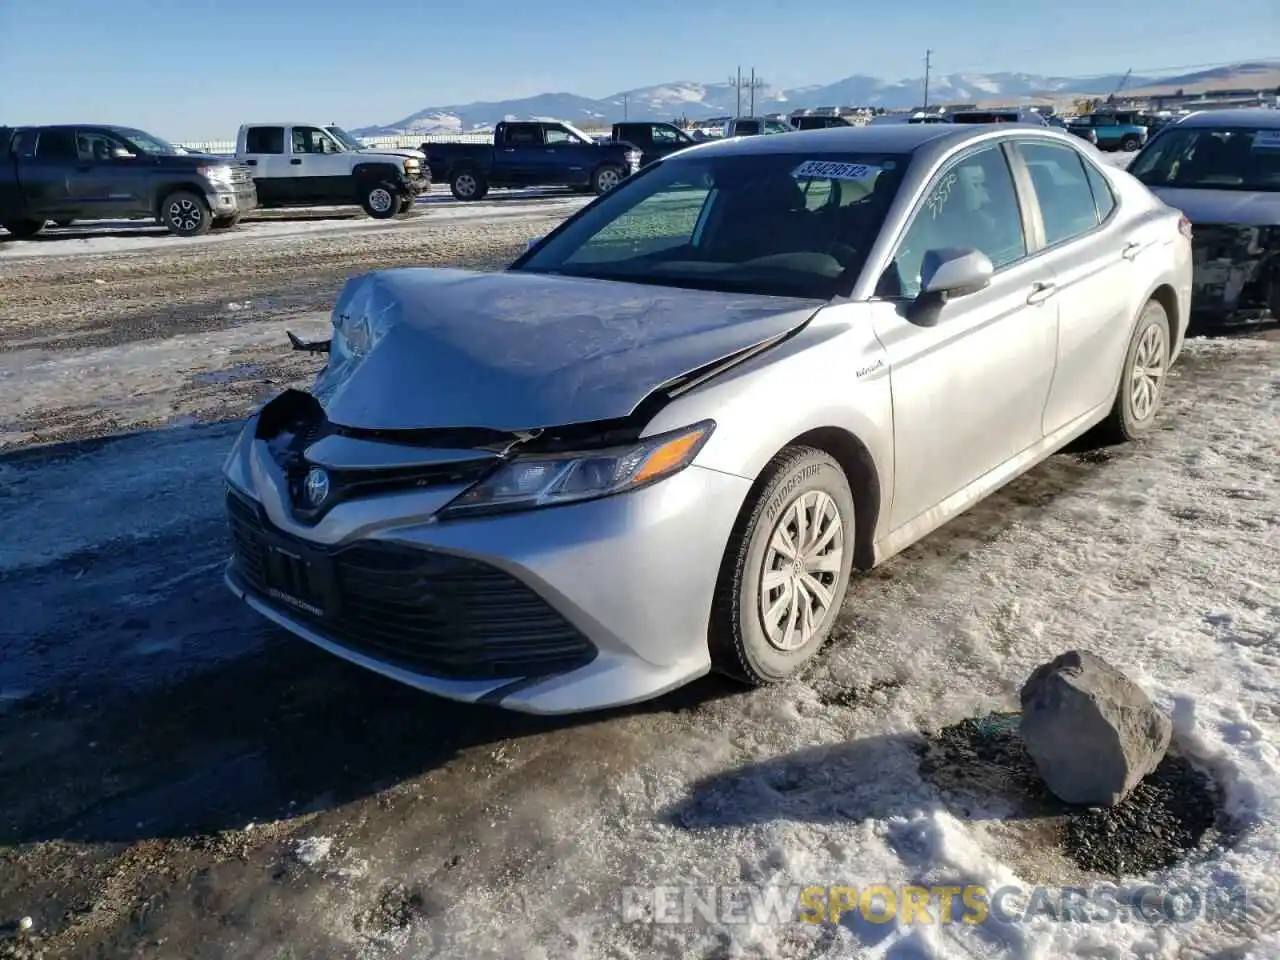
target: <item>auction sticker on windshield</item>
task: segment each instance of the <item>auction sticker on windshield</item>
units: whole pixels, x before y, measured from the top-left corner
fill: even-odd
[[[1259,130],[1254,133],[1252,145],[1252,149],[1257,150],[1280,150],[1280,129],[1274,130],[1266,129],[1268,130]]]
[[[881,171],[882,167],[864,164],[830,161],[808,160],[803,163],[792,172],[793,179],[824,179],[861,182],[872,181]]]

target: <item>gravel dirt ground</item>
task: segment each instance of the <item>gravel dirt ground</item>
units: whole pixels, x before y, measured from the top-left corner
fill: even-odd
[[[564,213],[434,225],[429,216],[384,228],[84,257],[0,257],[0,510],[7,522],[0,557],[0,958],[591,957],[859,957],[875,936],[846,926],[706,929],[621,923],[618,885],[686,878],[727,883],[786,876],[806,882],[826,870],[886,882],[920,874],[929,829],[964,832],[972,845],[946,869],[970,870],[978,851],[1030,883],[1089,880],[1058,849],[1033,843],[1035,824],[939,808],[911,738],[1010,704],[1030,667],[1082,641],[1146,677],[1163,704],[1180,688],[1201,697],[1198,741],[1183,714],[1178,736],[1197,763],[1221,740],[1237,781],[1254,784],[1280,760],[1247,747],[1280,735],[1280,568],[1276,367],[1280,342],[1194,343],[1172,380],[1161,427],[1147,443],[1114,450],[1077,449],[1057,456],[854,586],[832,651],[796,682],[750,693],[713,677],[646,706],[587,717],[543,719],[451,704],[377,678],[271,628],[223,590],[219,575],[227,550],[217,470],[244,412],[268,392],[311,379],[316,360],[288,352],[283,328],[317,330],[342,278],[363,269],[411,264],[498,266]],[[934,941],[904,941],[885,957],[1110,955],[1081,944],[998,935],[958,954]],[[1215,935],[1217,948],[1256,944],[1267,930],[1246,924]],[[1196,649],[1197,665],[1168,651]]]

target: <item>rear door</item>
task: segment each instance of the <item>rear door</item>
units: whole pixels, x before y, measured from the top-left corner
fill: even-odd
[[[501,143],[495,143],[494,158],[495,171],[503,184],[517,186],[553,182],[543,178],[550,175],[550,157],[546,152],[541,123],[508,122],[505,127]]]
[[[78,205],[72,195],[70,182],[77,162],[74,130],[66,127],[49,127],[23,131],[15,139],[14,152],[21,185],[30,209],[38,215],[53,219],[76,215]]]
[[[246,129],[245,152],[241,158],[251,167],[260,203],[264,206],[279,206],[295,201],[300,192],[298,185],[300,180],[296,166],[291,166],[286,151],[286,128],[282,126],[252,126]]]
[[[1037,258],[1054,272],[1054,295],[1059,325],[1055,376],[1044,411],[1044,429],[1047,436],[1070,426],[1077,419],[1112,401],[1132,325],[1130,313],[1131,288],[1138,278],[1137,260],[1143,255],[1142,243],[1120,224],[1116,200],[1102,174],[1071,145],[1041,141],[1020,141],[1015,144],[1017,160],[1025,166],[1034,194],[1038,219]]]

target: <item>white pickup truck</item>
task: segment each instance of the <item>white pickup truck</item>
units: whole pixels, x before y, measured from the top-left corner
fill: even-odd
[[[430,175],[422,153],[415,150],[380,150],[363,146],[359,141],[332,125],[296,122],[261,122],[241,125],[237,136],[236,159],[250,166],[261,208],[356,204],[362,207],[369,216],[383,220],[409,212],[417,197],[429,191]]]

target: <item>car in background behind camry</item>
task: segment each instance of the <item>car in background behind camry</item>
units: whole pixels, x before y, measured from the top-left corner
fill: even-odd
[[[691,147],[646,167],[569,218],[500,273],[420,268],[384,269],[348,280],[334,308],[330,340],[299,345],[328,355],[312,391],[284,391],[248,421],[224,465],[234,553],[225,573],[230,588],[259,612],[320,647],[384,675],[447,697],[542,713],[580,711],[649,699],[715,669],[755,685],[785,680],[819,651],[842,608],[853,568],[875,567],[1094,426],[1123,441],[1149,432],[1186,328],[1192,261],[1185,221],[1124,171],[1104,169],[1078,140],[1043,128],[903,124],[739,138]]]
[[[1192,307],[1195,327],[1212,327],[1280,319],[1280,111],[1265,109],[1228,109],[1194,114],[1164,129],[1128,166],[1131,173],[1171,206],[1181,209],[1192,223],[1195,271]]]

